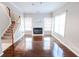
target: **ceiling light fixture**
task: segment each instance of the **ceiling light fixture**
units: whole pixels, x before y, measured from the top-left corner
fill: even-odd
[[[31,4],[34,5],[34,3]]]
[[[39,3],[42,4],[42,2]]]

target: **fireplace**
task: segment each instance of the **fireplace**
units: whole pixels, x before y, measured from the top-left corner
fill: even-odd
[[[43,29],[41,28],[33,28],[33,34],[42,34],[43,33]]]

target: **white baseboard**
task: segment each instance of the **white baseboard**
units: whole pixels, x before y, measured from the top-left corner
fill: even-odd
[[[77,50],[77,49],[74,45],[74,48],[72,48],[68,45],[66,44],[60,39],[54,35],[51,36],[55,38],[58,40],[58,41],[70,50],[76,55],[79,56],[79,53],[73,50]],[[70,42],[69,43],[72,45]]]
[[[0,53],[0,57],[1,56],[5,53],[1,52],[3,53]]]

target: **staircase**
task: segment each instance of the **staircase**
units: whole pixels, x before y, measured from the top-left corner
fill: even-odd
[[[12,46],[13,40],[13,29],[15,25],[15,24],[14,20],[12,23],[11,21],[11,25],[9,27],[5,32],[1,38],[2,40],[2,49],[3,51],[7,49],[11,44]]]

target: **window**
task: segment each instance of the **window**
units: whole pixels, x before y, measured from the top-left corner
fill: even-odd
[[[64,36],[65,23],[65,21],[66,13],[62,13],[64,14],[61,14],[57,16],[55,16],[55,21],[54,28],[54,32],[62,36]]]
[[[47,31],[51,31],[51,18],[50,17],[46,17],[45,19],[44,17],[44,30]]]
[[[32,18],[30,17],[26,17],[25,20],[25,31],[32,31]]]

